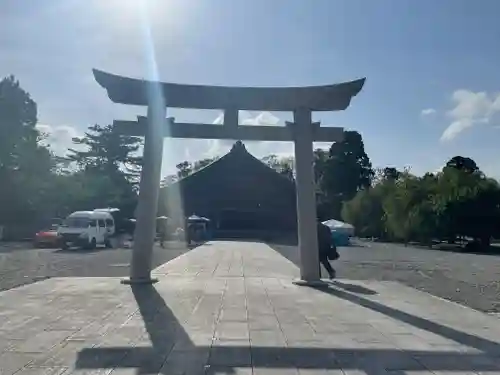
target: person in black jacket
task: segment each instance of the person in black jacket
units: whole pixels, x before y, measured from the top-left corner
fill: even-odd
[[[318,220],[317,226],[318,242],[319,258],[320,264],[322,264],[327,271],[330,279],[335,279],[336,273],[329,261],[329,257],[336,252],[336,248],[333,242],[330,228]]]

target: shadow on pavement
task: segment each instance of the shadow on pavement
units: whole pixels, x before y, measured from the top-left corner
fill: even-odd
[[[84,349],[79,353],[76,364],[76,369],[124,368],[136,368],[138,374],[155,374],[168,372],[159,372],[176,344],[183,351],[196,355],[194,352],[203,348],[196,348],[178,320],[157,291],[153,285],[141,285],[139,286],[131,286],[132,291],[138,305],[140,314],[144,322],[152,346],[131,347],[95,348]],[[183,360],[190,361],[185,356]],[[137,338],[130,337],[131,341]]]
[[[329,282],[330,284],[349,292],[356,294],[371,295],[375,295],[379,294],[377,292],[363,286],[342,282],[335,280],[333,280]]]
[[[300,255],[296,244],[291,243],[289,244],[281,242],[280,243],[274,242],[267,242],[266,244],[282,256],[287,259],[298,267],[300,267]]]
[[[268,347],[241,345],[196,346],[154,286],[137,286],[132,289],[149,336],[151,346],[135,347],[129,346],[105,348],[101,347],[87,348],[78,353],[76,369],[86,369],[135,368],[137,374],[164,374],[185,373],[230,374],[235,372],[234,368],[251,367],[282,369],[290,368],[309,369],[351,369],[364,371],[369,375],[377,375],[380,371],[391,370],[400,372],[411,371],[445,371],[482,372],[499,370],[498,359],[500,352],[500,346],[495,342],[459,331],[344,291],[332,289],[320,289],[320,291],[356,304],[475,349],[482,352],[435,351],[356,348]]]
[[[314,288],[314,289],[332,296],[343,299],[350,302],[400,321],[402,322],[443,337],[463,345],[471,347],[494,356],[500,356],[500,344],[496,342],[460,331],[450,327],[445,326],[427,319],[419,317],[409,313],[390,307],[378,302],[365,298],[334,288]]]
[[[290,244],[286,244],[283,240],[282,242],[265,242],[269,247],[288,260],[293,263],[300,268],[300,254],[297,245]],[[345,247],[343,246],[336,249],[339,251],[340,256],[339,260],[333,261],[331,263],[334,268],[336,268],[336,263],[342,260],[342,255],[344,251],[350,251],[350,248],[355,248],[356,246]]]

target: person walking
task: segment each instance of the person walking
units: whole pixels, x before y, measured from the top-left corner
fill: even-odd
[[[161,248],[165,248],[165,242],[167,239],[168,235],[167,220],[162,218],[158,218],[156,223],[158,236],[160,245]]]
[[[338,259],[339,255],[337,251],[335,243],[333,241],[330,228],[319,220],[318,219],[317,228],[318,242],[319,258],[320,264],[325,268],[329,275],[330,280],[336,278],[336,273],[329,261]]]
[[[195,228],[193,223],[189,223],[188,221],[186,231],[186,241],[188,246],[190,246],[195,239]]]

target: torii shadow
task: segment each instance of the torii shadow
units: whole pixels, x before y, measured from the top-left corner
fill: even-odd
[[[210,374],[234,373],[234,368],[257,367],[283,369],[288,368],[311,369],[350,369],[363,370],[369,375],[375,375],[381,370],[403,373],[407,371],[449,371],[472,372],[500,371],[500,345],[496,342],[466,333],[396,309],[357,295],[334,288],[320,289],[321,291],[356,304],[456,342],[474,349],[479,352],[407,350],[384,349],[285,347],[233,346],[197,346],[192,341],[154,286],[139,286],[132,289],[151,342],[152,347],[141,347],[87,348],[79,352],[75,366],[78,369],[137,368],[137,374],[172,374],[181,369]],[[172,356],[177,358],[177,364],[171,360]],[[182,355],[170,355],[176,351]]]

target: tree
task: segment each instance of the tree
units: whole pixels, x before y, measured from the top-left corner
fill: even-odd
[[[454,242],[457,236],[471,237],[483,248],[488,248],[492,235],[499,235],[498,230],[500,223],[500,189],[496,181],[485,178],[481,173],[471,173],[471,168],[459,169],[452,167],[447,167],[439,176],[437,180],[438,189],[435,200],[439,234],[450,242]]]
[[[402,174],[402,172],[398,171],[396,168],[392,167],[387,167],[383,169],[383,178],[387,180],[397,180]]]
[[[315,149],[313,153],[313,167],[315,183],[318,188],[321,189],[322,184],[325,171],[326,171],[327,163],[329,156],[328,152],[322,149]]]
[[[214,158],[207,158],[196,161],[192,166],[192,173],[193,173],[209,165],[218,159],[217,157],[212,157]]]
[[[50,151],[40,143],[42,137],[36,128],[37,120],[37,106],[28,93],[22,89],[15,77],[11,76],[0,80],[0,208],[0,225],[12,225],[33,223],[37,221],[41,212],[38,207],[46,205],[46,196],[50,189],[49,184],[52,169],[54,165]]]
[[[39,133],[35,127],[37,123],[37,106],[28,93],[22,89],[14,76],[10,76],[0,81],[0,173],[22,169],[26,165],[22,165],[22,154],[27,150],[32,150],[37,148],[39,139]]]
[[[378,182],[371,187],[358,192],[353,199],[344,204],[342,214],[344,219],[355,225],[356,231],[362,235],[388,239],[392,239],[406,241],[415,240],[431,244],[432,239],[436,232],[436,228],[434,214],[433,195],[435,191],[435,179],[428,177],[417,177],[406,171],[401,172],[389,167],[378,170]]]
[[[383,206],[383,198],[382,189],[379,187],[372,189],[364,189],[357,193],[353,199],[344,203],[342,209],[342,216],[343,220],[355,226],[356,234],[361,237],[374,237],[381,238],[385,237],[385,220]]]
[[[324,178],[325,189],[329,195],[339,197],[343,200],[351,199],[360,189],[369,187],[374,174],[371,163],[364,149],[364,145],[361,135],[355,131],[346,131],[344,134],[344,140],[333,144],[330,149],[329,153],[329,157],[325,165]]]
[[[184,161],[176,165],[177,171],[176,175],[172,175],[165,177],[162,181],[162,186],[166,186],[182,178],[184,178],[206,167],[214,162],[220,158],[218,157],[213,157],[209,158],[205,158],[192,163],[188,161]]]
[[[142,157],[136,154],[139,150],[142,144],[141,138],[122,134],[114,125],[103,126],[95,125],[90,127],[83,137],[72,139],[75,144],[87,148],[82,151],[71,149],[67,159],[79,165],[79,170],[69,177],[69,184],[74,184],[81,195],[74,196],[72,203],[73,207],[82,207],[79,209],[91,209],[101,207],[115,207],[120,209],[122,214],[129,217],[133,217],[137,200],[136,189],[142,161]]]
[[[430,244],[435,231],[435,226],[433,196],[435,190],[435,186],[431,180],[415,176],[405,171],[398,180],[394,181],[393,185],[393,189],[386,191],[383,205],[386,219],[386,228],[388,232],[393,238],[407,242],[411,240],[416,240]],[[392,182],[388,179],[387,184]]]
[[[98,125],[90,126],[84,137],[77,137],[72,140],[76,145],[83,146],[87,149],[82,151],[70,149],[69,160],[76,162],[79,167],[88,171],[98,171],[109,176],[125,177],[131,182],[137,183],[143,157],[136,155],[142,144],[142,138],[123,134],[118,128],[113,125],[102,126]]]
[[[186,161],[185,161],[176,165],[177,170],[177,175],[179,179],[182,178],[184,178],[188,176],[192,173],[193,169],[193,167],[190,162]]]
[[[364,144],[361,135],[355,131],[346,131],[344,134],[344,140],[333,144],[329,151],[328,160],[318,159],[322,166],[317,168],[324,171],[318,173],[321,175],[321,189],[325,196],[331,211],[331,216],[339,218],[341,209],[342,203],[347,201],[353,198],[359,190],[370,187],[374,174],[370,160],[364,149]]]
[[[479,169],[476,163],[473,159],[466,157],[460,156],[456,156],[452,158],[446,163],[445,169],[446,168],[453,168],[468,173],[472,173],[479,172]]]
[[[477,194],[471,199],[464,203],[462,207],[464,215],[461,219],[464,230],[464,234],[472,237],[482,250],[489,250],[492,237],[498,237],[500,234],[500,190],[498,182],[490,180],[484,179],[479,186],[477,190]]]
[[[381,183],[383,183],[389,180],[395,181],[399,178],[406,173],[409,173],[409,171],[405,169],[406,170],[401,171],[396,168],[392,167],[387,167],[383,168],[376,168],[375,167],[371,185],[375,186]]]
[[[294,181],[294,161],[293,157],[280,157],[274,154],[272,154],[262,158],[261,161],[266,164],[273,169],[278,173],[286,177],[292,181]]]

